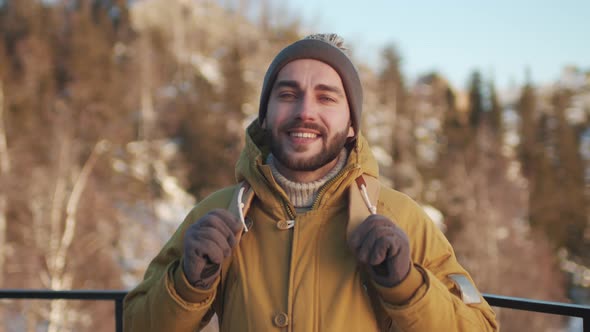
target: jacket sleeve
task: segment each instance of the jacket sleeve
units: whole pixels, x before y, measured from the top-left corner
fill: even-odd
[[[374,283],[373,284],[380,296],[384,310],[391,319],[397,330],[409,332],[416,331],[457,331],[461,332],[474,331],[499,331],[494,312],[479,292],[475,289],[479,298],[474,301],[463,301],[460,288],[450,276],[459,275],[466,277],[474,288],[475,284],[468,272],[459,264],[450,244],[442,233],[416,203],[407,198],[401,208],[394,213],[389,207],[383,207],[385,212],[401,227],[406,231],[411,243],[413,266],[407,278],[400,284],[391,288],[383,287]]]
[[[220,277],[208,291],[195,288],[188,282],[182,269],[183,237],[187,228],[202,216],[216,207],[227,207],[229,200],[225,197],[231,194],[232,190],[225,190],[214,194],[191,210],[183,222],[159,253],[151,262],[147,269],[142,282],[125,297],[124,302],[123,326],[125,332],[176,331],[194,331],[202,329],[208,322],[213,313],[212,305],[217,293]]]

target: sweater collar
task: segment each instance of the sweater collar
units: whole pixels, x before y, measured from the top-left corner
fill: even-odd
[[[336,165],[323,177],[315,181],[305,183],[292,181],[286,178],[276,167],[276,161],[273,155],[269,154],[266,160],[271,169],[274,178],[287,194],[291,202],[295,208],[301,208],[306,209],[311,208],[321,187],[338,174],[345,166],[347,159],[347,152],[344,148],[339,155]]]

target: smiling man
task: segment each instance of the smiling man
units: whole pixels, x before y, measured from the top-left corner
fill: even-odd
[[[259,116],[246,130],[246,145],[235,168],[239,184],[216,192],[194,207],[177,231],[147,269],[144,280],[125,298],[124,327],[126,331],[195,331],[206,325],[215,312],[222,331],[498,331],[495,315],[478,291],[472,279],[457,261],[450,244],[417,204],[408,197],[379,183],[377,163],[360,131],[362,108],[362,86],[356,69],[344,51],[341,38],[333,34],[317,34],[289,45],[277,55],[267,70],[260,99]]]

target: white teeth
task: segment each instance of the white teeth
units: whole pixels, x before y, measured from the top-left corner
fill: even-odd
[[[291,131],[290,136],[294,137],[303,138],[315,138],[319,135],[316,134],[304,132],[292,132]]]

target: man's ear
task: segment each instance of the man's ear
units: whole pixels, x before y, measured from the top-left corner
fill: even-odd
[[[349,129],[347,137],[353,137],[355,136],[355,132],[351,124],[349,127]]]

